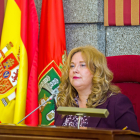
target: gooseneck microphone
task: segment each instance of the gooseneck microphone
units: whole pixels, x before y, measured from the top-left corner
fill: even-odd
[[[52,95],[44,102],[35,109],[30,113],[26,116],[20,121],[16,124],[19,124],[20,123],[33,113],[47,102],[53,99],[55,99],[53,98],[57,95],[55,94]]]

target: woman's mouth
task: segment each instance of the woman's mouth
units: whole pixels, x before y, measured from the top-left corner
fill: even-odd
[[[73,79],[80,79],[80,77],[74,76]]]

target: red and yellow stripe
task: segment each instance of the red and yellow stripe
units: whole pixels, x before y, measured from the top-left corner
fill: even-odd
[[[139,25],[140,23],[140,0],[104,0],[104,26],[116,26],[133,25]]]

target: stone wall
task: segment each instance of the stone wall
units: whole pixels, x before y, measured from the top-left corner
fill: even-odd
[[[102,52],[107,56],[124,55],[129,55],[133,54],[140,55],[140,26],[134,26],[114,27],[105,27],[104,24],[104,1],[102,0],[63,0],[64,13],[65,21],[66,41],[67,50],[68,54],[69,52],[72,48],[89,44],[94,46]],[[42,0],[34,0],[36,5],[39,19],[40,21],[40,19]]]

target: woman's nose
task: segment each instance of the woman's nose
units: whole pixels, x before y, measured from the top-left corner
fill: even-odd
[[[75,73],[79,72],[79,66],[75,66],[74,70],[74,74]]]

